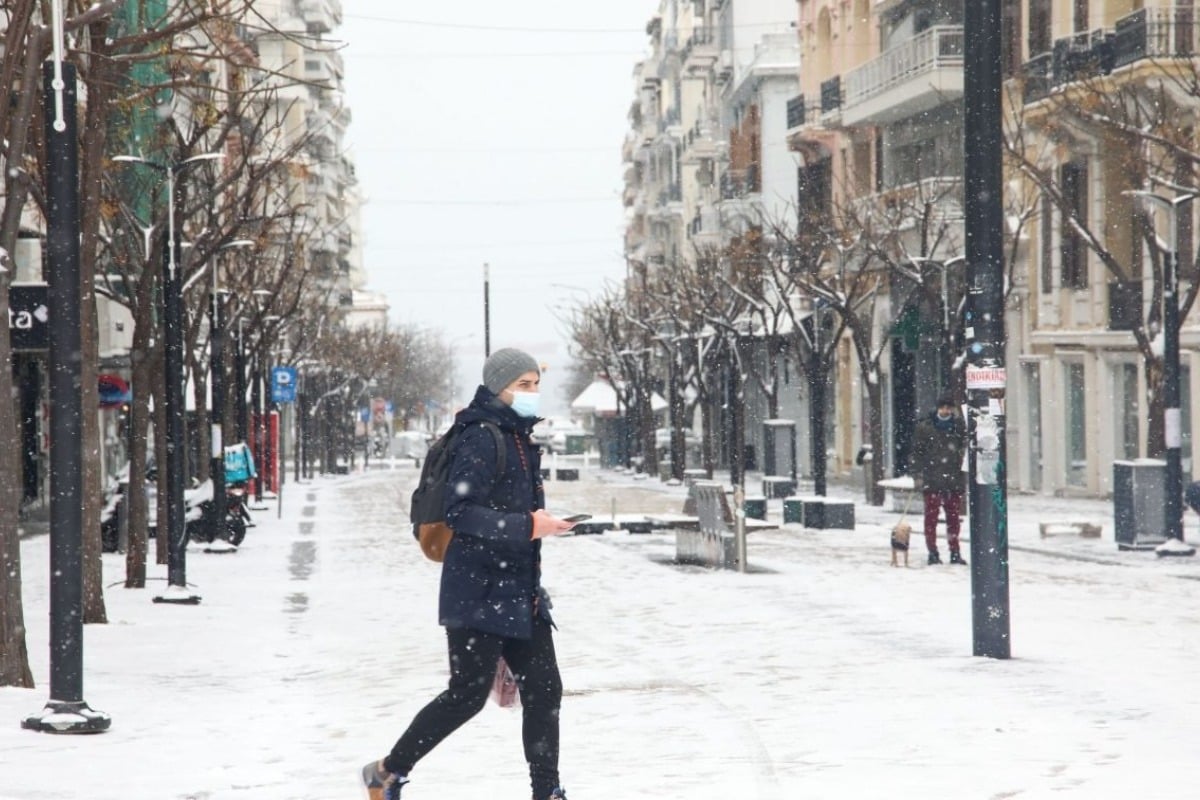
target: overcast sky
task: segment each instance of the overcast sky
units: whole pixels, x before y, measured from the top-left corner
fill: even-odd
[[[645,24],[657,8],[657,0],[608,0],[590,3],[532,0],[504,4],[486,0],[459,0],[453,4],[344,0],[345,88],[353,117],[347,137],[365,198],[363,225],[368,288],[387,294],[393,321],[441,329],[460,352],[460,381],[477,384],[483,357],[483,263],[490,263],[491,346],[520,346],[551,366],[543,380],[545,411],[562,413],[566,402],[562,388],[568,345],[554,311],[624,276],[621,147],[634,94],[632,69],[646,47]]]

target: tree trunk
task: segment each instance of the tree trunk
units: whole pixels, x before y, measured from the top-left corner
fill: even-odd
[[[809,381],[810,459],[815,495],[824,497],[827,491],[826,460],[826,432],[825,423],[827,418],[826,401],[827,362],[819,352],[813,354],[808,372]]]
[[[22,599],[21,563],[18,518],[21,498],[19,441],[13,396],[12,356],[9,335],[3,334],[0,340],[0,397],[10,398],[0,405],[0,475],[6,476],[0,483],[0,641],[0,685],[32,688],[34,684],[28,657]],[[5,70],[8,77],[20,69],[24,91],[18,94],[15,111],[7,101],[2,109],[4,126],[0,131],[7,139],[9,163],[23,163],[27,133],[37,127],[33,123],[34,87],[38,86],[38,54],[31,49],[26,54],[24,30],[30,18],[32,3],[22,2],[13,10],[6,47]],[[6,271],[0,275],[0,306],[8,308],[9,285],[16,267],[7,254],[14,251],[28,178],[26,171],[11,170],[3,177],[6,200],[0,223],[0,244],[4,251],[0,259]],[[11,91],[12,84],[5,86],[5,92]]]
[[[885,489],[878,484],[884,478],[883,459],[882,391],[878,381],[872,382],[864,374],[864,383],[867,389],[868,409],[868,436],[871,447],[871,460],[863,464],[867,477],[865,493],[867,503],[874,506],[882,506],[885,501]]]
[[[211,459],[205,455],[212,453],[212,425],[203,423],[208,417],[208,376],[193,363],[192,366],[193,402],[195,410],[194,418],[197,429],[197,438],[200,456],[197,460],[197,480],[201,482],[211,479]]]
[[[84,500],[83,517],[83,620],[85,624],[108,622],[103,591],[102,549],[100,517],[103,506],[98,386],[99,344],[96,295],[94,289],[99,238],[103,158],[107,140],[109,101],[108,58],[97,58],[81,73],[86,84],[89,98],[81,133],[80,186],[81,226],[80,271],[81,333],[82,347],[80,369],[83,415],[82,432],[84,442],[83,483]],[[104,47],[108,26],[106,22],[91,27],[88,32],[93,50]]]
[[[148,524],[150,516],[145,488],[151,399],[154,382],[153,356],[149,350],[149,324],[137,324],[135,328],[131,358],[133,395],[128,423],[130,430],[130,462],[129,481],[125,498],[128,520],[128,542],[126,556],[126,588],[145,588],[148,548]]]
[[[11,476],[0,482],[0,556],[2,572],[0,583],[0,685],[30,687],[34,686],[27,653],[21,589],[21,567],[18,519],[21,496],[20,482],[14,477],[20,474],[19,454],[20,448],[12,445],[19,441],[15,413],[15,404],[11,401],[0,402],[0,441],[9,444],[0,448],[0,475]],[[6,272],[0,277],[0,305],[8,307],[8,281],[14,270],[11,260],[4,256]],[[12,370],[6,365],[0,372],[0,397],[12,398]],[[10,341],[8,335],[0,335],[0,364],[11,364]]]
[[[153,439],[155,458],[156,490],[156,564],[163,565],[168,564],[168,539],[169,535],[167,503],[169,498],[167,429],[168,425],[165,408],[165,376],[162,368],[161,353],[165,341],[155,349],[160,355],[154,365],[154,377],[152,384],[155,393],[153,414],[154,424],[154,435]]]
[[[736,486],[743,485],[745,477],[745,401],[744,386],[740,367],[736,362],[731,365],[727,390],[729,394],[728,404],[730,416],[729,445],[731,485]]]
[[[1163,361],[1161,357],[1145,359],[1148,409],[1149,410],[1146,455],[1151,458],[1164,458],[1166,451],[1164,422],[1163,373]]]
[[[648,374],[643,370],[637,389],[638,407],[639,437],[642,459],[642,472],[648,475],[657,475],[658,468],[653,409],[652,404],[652,390],[649,384]]]

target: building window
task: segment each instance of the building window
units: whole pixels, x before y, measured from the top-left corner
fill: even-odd
[[[1051,29],[1052,19],[1051,12],[1052,0],[1030,0],[1029,7],[1028,51],[1030,58],[1051,51]]]
[[[1021,8],[1018,0],[1002,0],[1002,38],[1001,42],[1002,56],[1002,70],[1004,79],[1010,78],[1019,73],[1022,61],[1020,49],[1021,33]]]
[[[1084,290],[1088,285],[1087,265],[1088,261],[1087,246],[1071,220],[1077,221],[1080,226],[1086,228],[1088,221],[1087,209],[1088,203],[1088,171],[1086,163],[1077,160],[1060,166],[1060,190],[1063,198],[1062,223],[1060,237],[1061,275],[1061,286]]]
[[[1088,0],[1074,0],[1074,10],[1073,19],[1075,32],[1082,32],[1088,30],[1089,20],[1089,4]]]
[[[1066,437],[1066,483],[1070,486],[1081,487],[1086,486],[1087,448],[1086,421],[1087,417],[1085,372],[1083,363],[1065,363],[1064,368],[1065,385]]]
[[[1043,196],[1041,200],[1040,212],[1041,216],[1040,229],[1040,243],[1041,289],[1042,293],[1049,294],[1054,290],[1053,271],[1053,208],[1049,199]]]
[[[1029,489],[1035,491],[1042,490],[1042,448],[1043,442],[1041,426],[1041,394],[1040,365],[1034,361],[1022,365],[1026,395],[1027,447],[1027,463],[1029,474]]]
[[[1139,457],[1139,427],[1138,372],[1136,363],[1126,362],[1113,365],[1114,425],[1114,455],[1121,460],[1131,460]]]

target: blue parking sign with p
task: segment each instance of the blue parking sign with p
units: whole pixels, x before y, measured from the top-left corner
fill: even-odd
[[[293,367],[276,366],[271,370],[271,401],[275,403],[292,403],[296,401],[297,383],[297,370]]]

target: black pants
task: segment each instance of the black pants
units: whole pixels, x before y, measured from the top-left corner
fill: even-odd
[[[448,688],[419,712],[384,761],[385,768],[392,772],[407,775],[415,764],[442,741],[481,710],[486,703],[494,678],[498,659],[503,656],[517,679],[523,710],[523,742],[535,800],[544,800],[559,783],[559,717],[562,689],[550,624],[536,618],[532,640],[514,639],[468,629],[447,629],[450,675]]]

